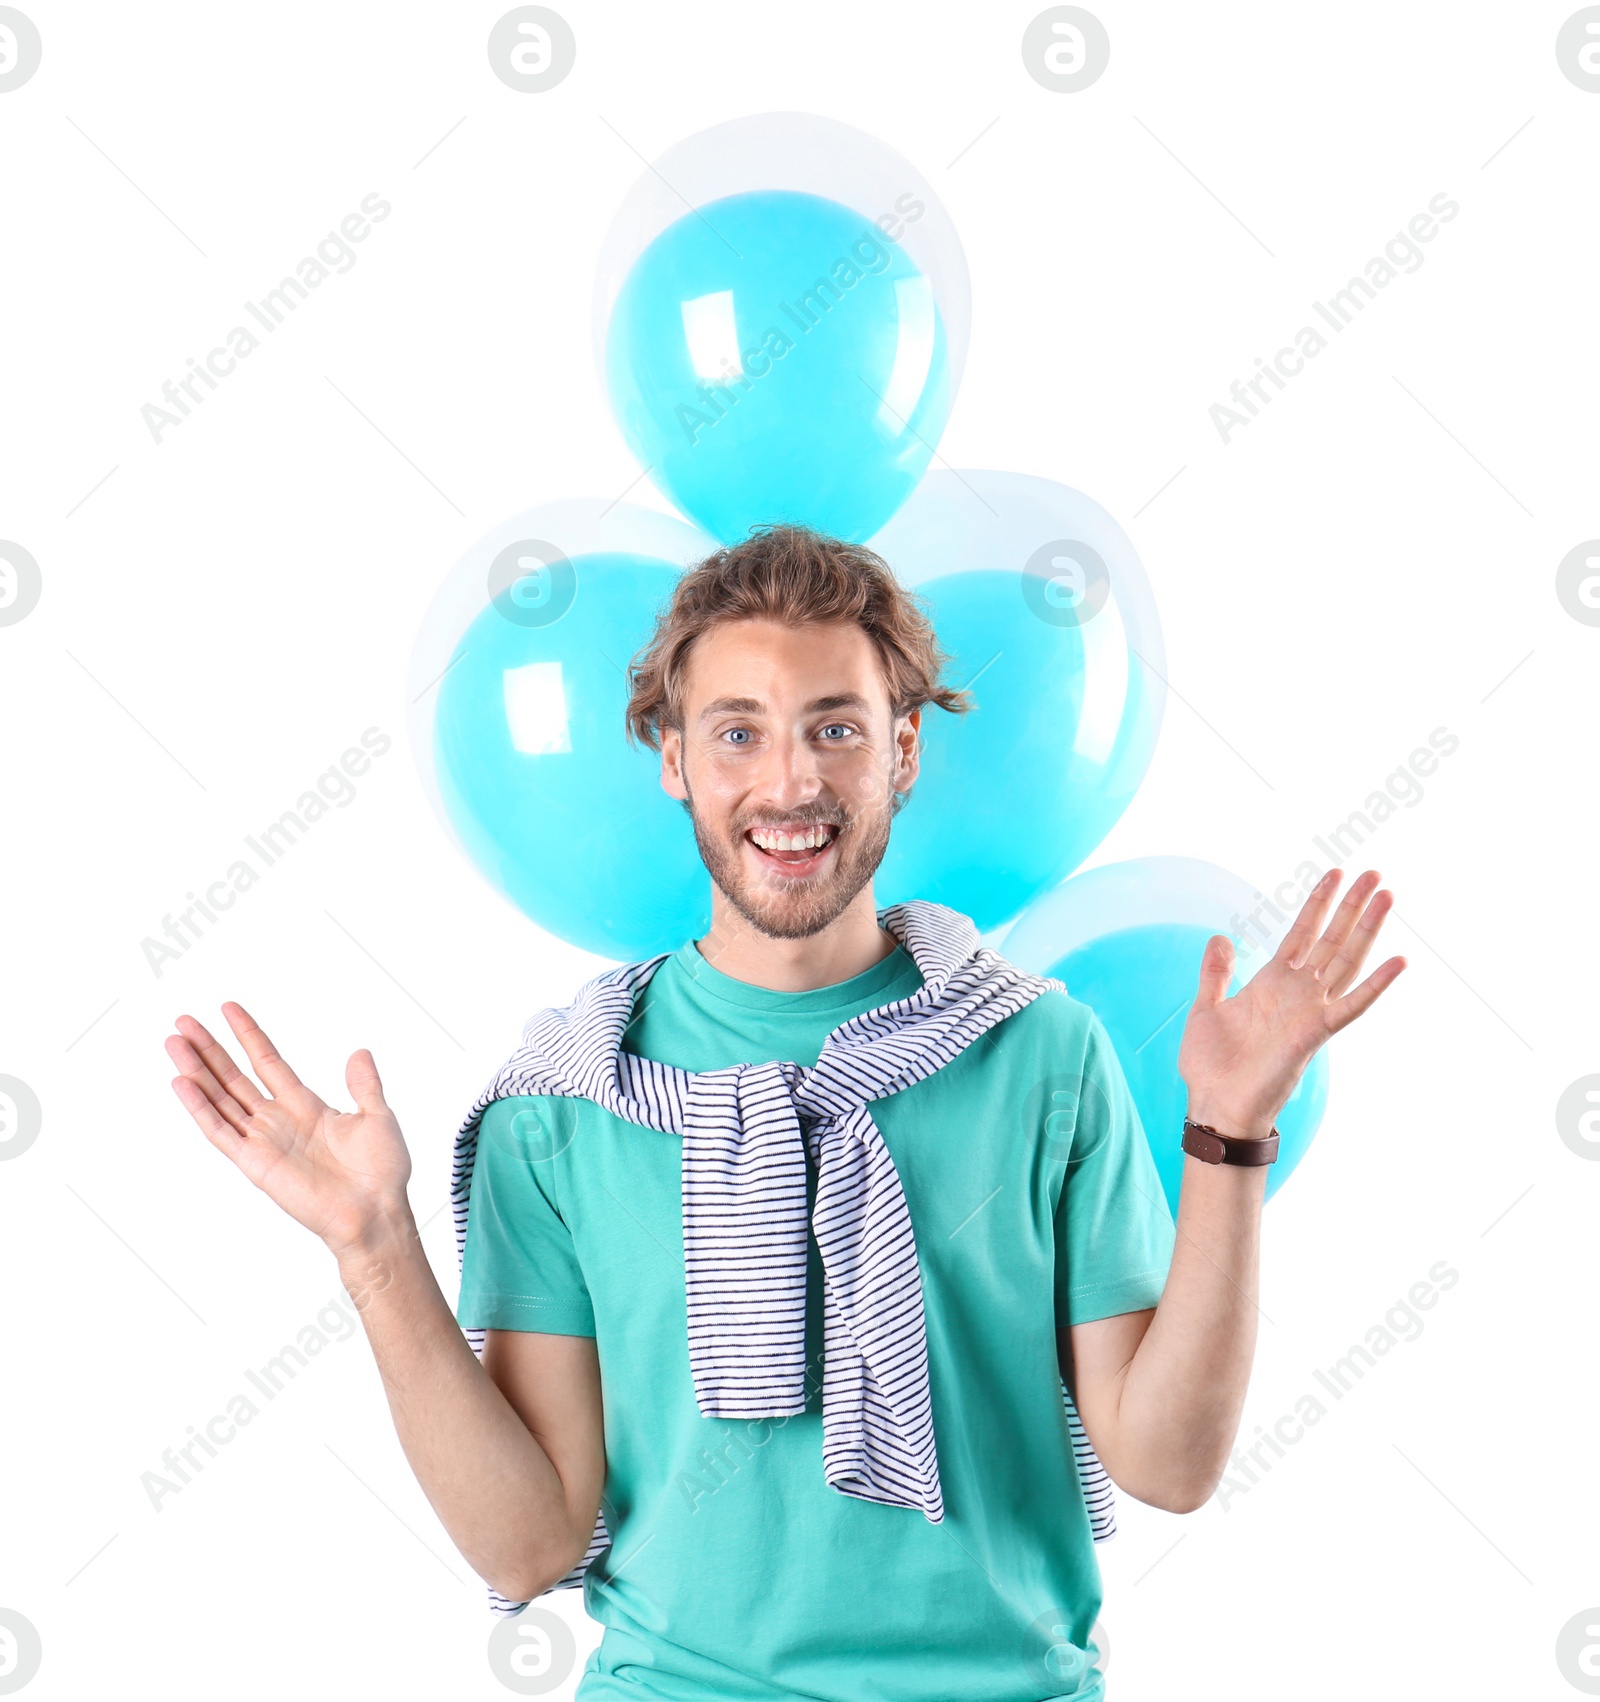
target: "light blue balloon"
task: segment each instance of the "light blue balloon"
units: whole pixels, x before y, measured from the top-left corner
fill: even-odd
[[[434,770],[443,811],[471,859],[526,915],[550,932],[588,951],[631,961],[676,948],[709,927],[711,889],[685,812],[659,788],[659,757],[627,743],[624,731],[627,663],[646,640],[681,571],[667,561],[626,553],[581,554],[513,581],[475,617],[462,635],[440,682],[432,729]]]
[[[630,447],[678,508],[723,542],[736,542],[762,522],[795,522],[855,542],[880,528],[917,485],[949,416],[952,387],[945,328],[931,280],[866,217],[837,200],[774,189],[728,195],[682,216],[645,247],[623,281],[608,324],[605,365],[611,403]]]
[[[1133,547],[1110,514],[1085,495],[1051,481],[1008,473],[931,471],[905,507],[871,545],[924,600],[942,646],[952,657],[945,679],[969,690],[977,706],[961,718],[932,707],[923,712],[922,772],[894,826],[878,889],[888,902],[917,898],[943,903],[972,917],[982,931],[1002,924],[1073,870],[1098,846],[1124,812],[1148,770],[1164,707],[1164,662],[1153,598]]]
[[[1191,859],[1155,857],[1100,867],[1073,878],[1020,919],[1001,949],[1020,966],[1063,980],[1069,993],[1095,1010],[1110,1037],[1130,1087],[1169,1207],[1177,1212],[1184,1162],[1180,1141],[1188,1103],[1186,1086],[1178,1072],[1178,1055],[1207,940],[1218,932],[1235,938],[1236,963],[1228,989],[1230,997],[1266,963],[1284,929],[1280,924],[1264,938],[1239,923],[1258,911],[1258,894],[1226,871]],[[1307,1152],[1327,1106],[1329,1072],[1326,1047],[1316,1053],[1275,1121],[1281,1137],[1278,1158],[1268,1171],[1266,1198],[1274,1197]]]

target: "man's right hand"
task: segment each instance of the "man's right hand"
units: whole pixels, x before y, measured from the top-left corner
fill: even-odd
[[[399,1126],[386,1103],[372,1054],[364,1048],[350,1056],[345,1080],[358,1109],[348,1112],[335,1111],[301,1081],[247,1012],[231,1001],[221,1009],[266,1091],[238,1066],[225,1048],[194,1017],[180,1015],[165,1048],[180,1073],[171,1086],[209,1141],[288,1214],[320,1237],[339,1259],[357,1253],[409,1212],[406,1189],[412,1165]]]
[[[421,1487],[469,1564],[509,1601],[528,1601],[549,1588],[582,1560],[595,1531],[605,1473],[604,1427],[597,1345],[592,1337],[489,1330],[480,1364],[427,1262],[406,1197],[411,1162],[369,1052],[358,1051],[349,1059],[345,1078],[357,1110],[336,1112],[301,1082],[247,1012],[230,1002],[222,1010],[266,1092],[193,1017],[181,1016],[165,1047],[181,1074],[171,1084],[205,1136],[286,1212],[323,1239],[339,1261],[340,1277],[362,1317],[404,1450]]]

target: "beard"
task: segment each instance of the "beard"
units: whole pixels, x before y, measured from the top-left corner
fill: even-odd
[[[870,883],[886,852],[895,808],[892,804],[849,812],[839,805],[805,807],[783,814],[782,821],[810,826],[833,825],[838,831],[828,868],[819,874],[802,878],[775,876],[766,881],[751,877],[745,864],[746,831],[771,823],[772,811],[740,811],[720,834],[701,820],[689,795],[686,800],[699,853],[716,887],[732,907],[752,928],[773,939],[799,939],[813,936],[830,926]]]

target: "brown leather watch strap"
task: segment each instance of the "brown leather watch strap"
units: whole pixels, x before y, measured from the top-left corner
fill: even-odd
[[[1262,1138],[1229,1137],[1210,1126],[1185,1118],[1181,1150],[1207,1163],[1243,1166],[1263,1166],[1276,1161],[1280,1142],[1279,1131],[1274,1127],[1269,1136]]]

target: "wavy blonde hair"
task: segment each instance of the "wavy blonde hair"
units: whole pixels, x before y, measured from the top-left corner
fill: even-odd
[[[776,524],[755,528],[742,543],[720,549],[685,573],[657,619],[653,636],[629,665],[626,722],[629,739],[659,751],[663,727],[681,728],[682,687],[692,646],[706,631],[723,622],[760,619],[792,626],[852,622],[868,634],[879,653],[893,713],[898,717],[930,703],[957,714],[972,707],[968,693],[941,684],[948,660],[921,605],[897,580],[886,562],[872,551],[801,526]]]

